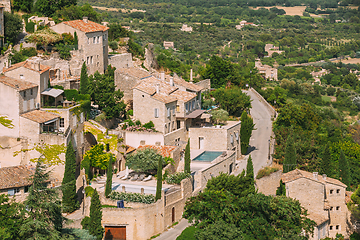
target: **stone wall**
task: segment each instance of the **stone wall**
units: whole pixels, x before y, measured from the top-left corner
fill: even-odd
[[[122,53],[124,54],[119,54],[109,55],[108,58],[108,64],[112,66],[112,67],[116,67],[116,69],[121,68],[126,68],[133,67],[132,56],[132,54],[130,53]]]
[[[156,132],[135,132],[125,131],[125,144],[135,148],[137,148],[141,145],[157,145],[157,143],[160,143],[160,145],[164,145],[164,137],[162,133]]]
[[[174,131],[164,135],[164,145],[170,145],[174,146],[176,145],[178,141],[177,141],[180,137],[180,141],[187,141],[187,133],[185,128],[181,128]]]
[[[282,172],[281,170],[264,177],[263,177],[259,179],[256,179],[256,184],[258,191],[264,194],[265,195],[276,195],[276,191],[279,186],[281,177],[282,176]]]
[[[0,3],[2,5],[5,7],[5,11],[10,12],[11,12],[11,1],[9,0],[1,0]]]

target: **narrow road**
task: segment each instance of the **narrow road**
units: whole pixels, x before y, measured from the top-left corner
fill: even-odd
[[[272,131],[272,127],[271,114],[269,110],[263,100],[259,99],[256,94],[251,91],[242,91],[251,97],[252,103],[252,107],[250,111],[252,117],[254,121],[256,130],[252,131],[252,137],[250,138],[249,149],[248,154],[250,154],[252,158],[254,166],[254,172],[256,177],[258,171],[263,167],[270,164],[269,158],[269,142]],[[240,169],[238,169],[236,174],[240,174],[242,170],[241,168],[245,168],[247,164],[241,164]]]
[[[190,225],[186,219],[181,219],[179,223],[175,226],[173,228],[169,229],[161,234],[161,235],[153,239],[156,240],[176,240],[176,239],[182,232],[186,227],[190,226]]]

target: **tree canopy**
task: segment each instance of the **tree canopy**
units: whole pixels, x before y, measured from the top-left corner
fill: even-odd
[[[10,13],[5,11],[4,14],[4,39],[5,43],[8,43],[15,44],[16,41],[19,35],[22,31],[23,26],[21,18],[16,14]]]
[[[157,150],[156,150],[149,148],[145,148],[143,149],[137,150],[136,152],[128,156],[126,162],[126,166],[136,171],[143,172],[155,173],[158,168],[158,163],[160,157],[161,160],[164,167],[166,164],[165,158],[160,155]]]

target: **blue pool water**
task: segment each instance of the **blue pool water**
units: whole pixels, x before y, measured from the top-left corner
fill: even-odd
[[[204,152],[200,154],[200,155],[193,159],[193,161],[201,161],[210,162],[216,159],[216,158],[222,154],[222,152],[214,151],[204,151]]]

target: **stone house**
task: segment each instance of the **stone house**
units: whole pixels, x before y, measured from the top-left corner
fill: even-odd
[[[187,25],[188,24],[183,24],[181,29],[179,30],[186,32],[192,32],[193,30],[193,28],[192,27]]]
[[[4,9],[4,11],[9,12],[11,12],[11,0],[0,0],[0,4]]]
[[[102,25],[88,20],[88,18],[84,16],[83,20],[77,20],[62,22],[56,25],[51,27],[51,29],[60,34],[69,33],[73,35],[76,31],[78,38],[78,51],[79,53],[77,57],[81,59],[81,62],[86,62],[88,69],[88,74],[94,74],[97,70],[100,74],[104,73],[108,65],[108,27]]]
[[[263,76],[266,79],[274,80],[277,81],[278,79],[278,71],[277,69],[272,67],[268,65],[263,65],[260,60],[256,60],[258,61],[255,61],[255,69],[256,67],[259,71],[259,74]]]
[[[172,48],[173,50],[174,46],[174,42],[163,41],[165,42],[163,42],[163,47],[166,49]]]
[[[35,168],[31,166],[27,165],[21,165],[23,166],[1,167],[0,170],[0,194],[7,194],[10,198],[13,197],[15,201],[20,202],[24,201],[28,194],[29,188],[32,184],[30,178],[35,172]]]
[[[349,237],[350,227],[348,223],[350,213],[349,212],[345,200],[345,192],[347,186],[338,180],[326,176],[325,174],[321,176],[316,172],[312,173],[296,169],[293,171],[283,174],[281,179],[285,185],[286,191],[286,196],[297,199],[300,203],[308,212],[309,218],[315,221],[317,225],[314,231],[314,235],[309,239],[322,239],[326,237],[335,238],[337,233],[344,235],[346,239]]]

